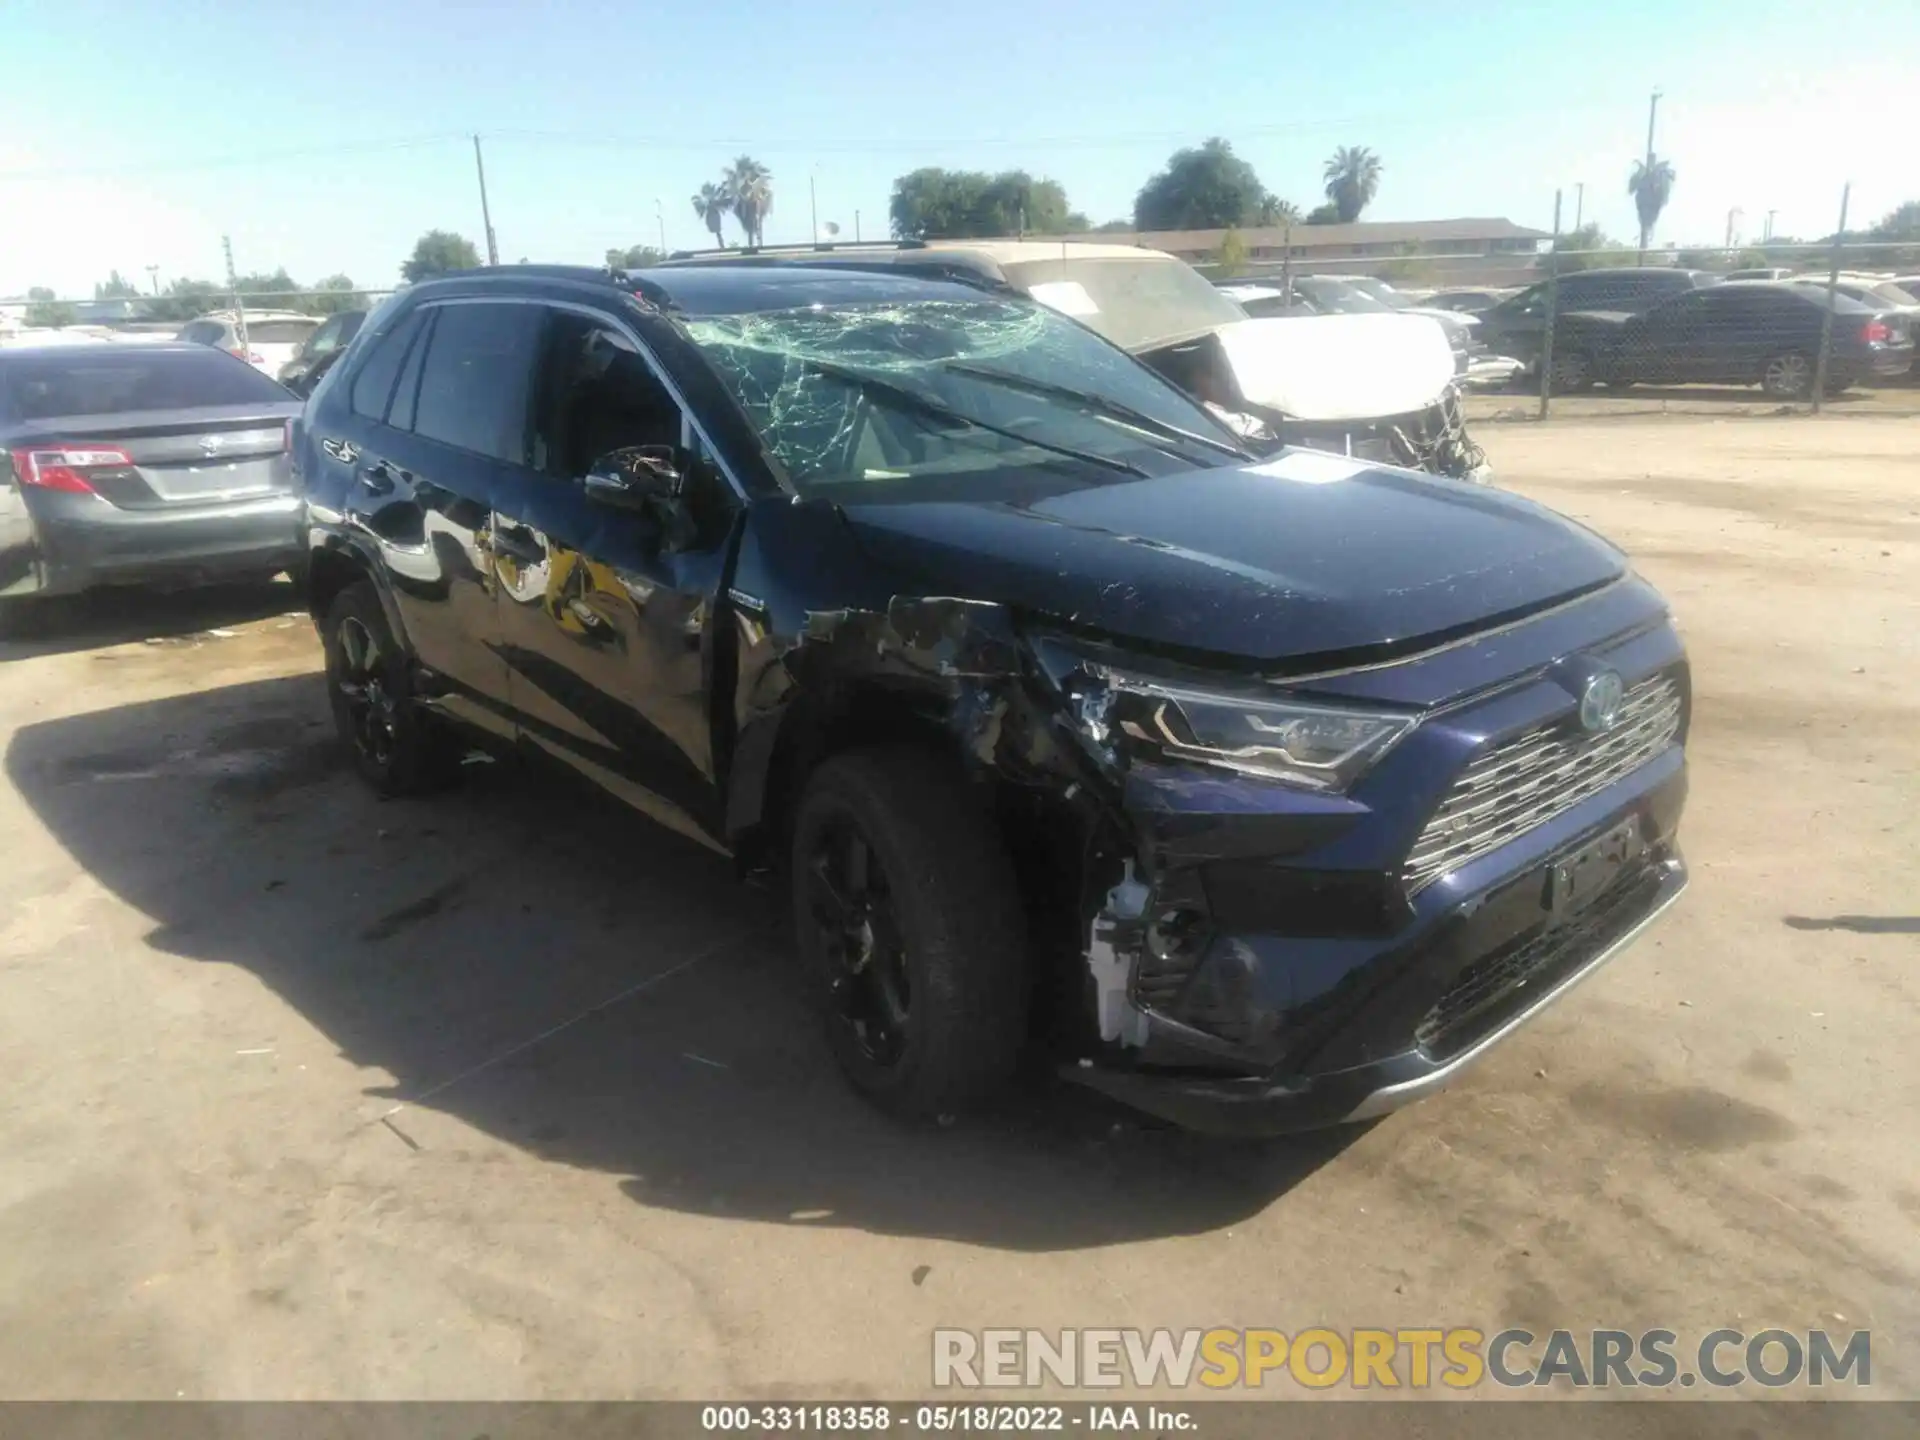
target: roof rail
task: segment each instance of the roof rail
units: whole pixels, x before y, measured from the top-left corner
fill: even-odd
[[[861,251],[889,251],[927,249],[927,241],[915,239],[866,242],[862,241],[802,242],[787,244],[733,247],[725,246],[673,251],[666,258],[670,260],[692,259],[723,255],[732,257],[777,256],[812,253],[857,253]]]
[[[623,274],[605,266],[550,264],[530,264],[520,264],[485,266],[441,273],[423,278],[427,280],[468,279],[498,277],[546,278],[615,284],[624,280]]]

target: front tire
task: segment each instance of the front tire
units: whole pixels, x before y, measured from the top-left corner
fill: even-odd
[[[427,793],[449,784],[457,772],[460,755],[450,736],[421,709],[413,692],[410,660],[391,632],[379,595],[371,582],[362,580],[342,589],[329,608],[323,627],[327,683],[336,726],[363,779],[385,798]]]
[[[1573,393],[1591,388],[1595,380],[1593,363],[1590,357],[1580,350],[1554,354],[1552,365],[1551,389],[1557,393]]]
[[[790,858],[794,920],[800,956],[825,1018],[829,1042],[846,1077],[867,1099],[908,1119],[944,1116],[988,1099],[1012,1079],[1026,1031],[1028,991],[1025,924],[1013,871],[998,834],[965,785],[926,750],[894,748],[850,753],[829,760],[810,777],[796,814]]]

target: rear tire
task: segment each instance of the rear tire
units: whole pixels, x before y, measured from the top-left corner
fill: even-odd
[[[1810,357],[1800,352],[1784,352],[1768,359],[1763,366],[1761,385],[1764,393],[1780,399],[1803,399],[1811,396],[1814,383],[1814,366]]]
[[[791,850],[792,903],[798,948],[840,1067],[857,1090],[884,1110],[909,1118],[941,1117],[987,1100],[1013,1077],[1026,1031],[1029,986],[1024,918],[1014,874],[1001,839],[964,784],[927,751],[904,747],[848,753],[825,762],[809,779],[796,813]]]
[[[424,711],[415,698],[410,658],[394,638],[378,594],[371,582],[360,580],[336,595],[323,624],[327,684],[336,726],[362,777],[384,798],[427,793],[444,787],[455,778],[462,753],[452,737]]]

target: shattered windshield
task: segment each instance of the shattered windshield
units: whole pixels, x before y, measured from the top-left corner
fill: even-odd
[[[1232,458],[1218,447],[1233,440],[1203,409],[1149,370],[1045,307],[985,297],[808,306],[779,310],[688,317],[684,327],[727,384],[765,445],[799,488],[994,475],[1063,466],[1091,483],[1121,474],[1167,473],[1223,463]]]

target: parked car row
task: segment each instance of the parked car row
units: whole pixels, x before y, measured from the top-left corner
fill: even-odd
[[[1355,371],[1391,369],[1370,346],[1414,326],[1450,393],[1448,348],[1422,316],[1377,315],[1255,322],[1178,261],[1002,250],[917,263],[698,258],[636,272],[508,266],[420,283],[369,315],[321,371],[304,408],[234,355],[186,344],[0,352],[6,483],[27,535],[5,550],[14,589],[76,576],[165,532],[172,561],[277,564],[299,550],[337,728],[361,775],[384,795],[449,784],[473,747],[553,762],[788,887],[802,973],[846,1077],[880,1107],[942,1117],[1007,1087],[1023,1055],[1050,1053],[1067,1079],[1189,1126],[1246,1135],[1374,1116],[1435,1090],[1635,939],[1686,887],[1678,844],[1690,695],[1686,658],[1662,599],[1594,534],[1516,496],[1354,454],[1271,446],[1245,424],[1313,392],[1297,339],[1325,320],[1358,320]]]
[[[1811,394],[1826,334],[1826,384],[1833,393],[1870,379],[1889,379],[1909,373],[1915,361],[1914,309],[1906,292],[1884,285],[1843,285],[1830,299],[1825,282],[1724,280],[1711,272],[1661,267],[1584,270],[1538,284],[1482,313],[1482,333],[1490,346],[1537,371],[1542,358],[1550,303],[1553,309],[1552,385],[1563,391],[1605,385],[1704,383],[1760,386],[1765,393],[1787,400]],[[1549,284],[1558,285],[1558,297],[1549,298]]]

